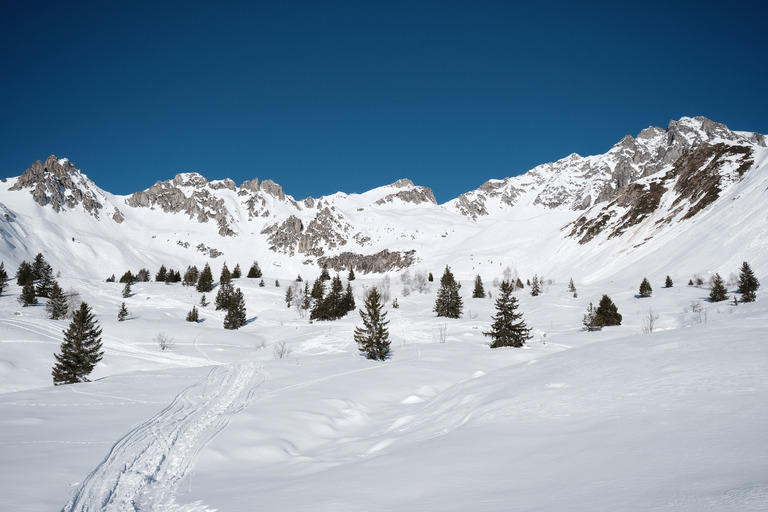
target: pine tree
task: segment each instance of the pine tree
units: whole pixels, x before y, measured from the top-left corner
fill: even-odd
[[[348,274],[347,279],[348,281],[352,281],[356,279],[355,273],[353,268],[350,268]]]
[[[529,329],[522,319],[522,314],[517,312],[518,305],[518,301],[512,294],[513,286],[510,282],[505,280],[501,284],[499,290],[500,293],[495,303],[497,313],[493,318],[493,322],[491,325],[491,330],[482,334],[492,338],[491,348],[506,347],[522,347],[527,340],[531,338]]]
[[[199,315],[197,307],[194,304],[193,307],[191,311],[187,313],[186,320],[188,322],[193,322],[197,323],[199,320]]]
[[[363,327],[356,327],[354,333],[354,338],[357,343],[360,350],[368,359],[384,361],[390,354],[390,344],[387,326],[389,322],[386,319],[386,312],[382,312],[383,306],[381,302],[381,297],[376,287],[372,287],[365,296],[364,303],[364,308],[359,311],[363,323]]]
[[[260,287],[264,287],[266,286],[264,281],[265,280],[261,279],[258,285]]]
[[[33,280],[37,280],[41,278],[43,274],[45,267],[49,266],[44,257],[42,253],[38,253],[34,259],[31,266],[32,268]]]
[[[530,294],[533,296],[538,296],[541,292],[538,276],[534,274],[534,277],[531,283],[531,289]]]
[[[196,266],[188,266],[188,267],[184,274],[182,282],[182,286],[189,286],[196,285],[199,277],[200,273]]]
[[[148,269],[144,268],[143,268],[138,271],[138,272],[134,278],[136,282],[149,282],[150,280],[150,273]]]
[[[673,287],[673,282],[670,276],[668,275],[667,274],[665,281],[665,286],[666,288],[670,288]]]
[[[6,270],[4,266],[4,262],[0,262],[0,294],[1,296],[4,292],[7,285],[8,275]]]
[[[129,313],[126,306],[125,302],[122,302],[117,315],[118,321],[122,322],[123,321],[128,317]]]
[[[247,321],[245,301],[244,300],[244,296],[240,288],[237,288],[230,300],[224,320],[224,328],[230,330],[236,330],[245,325]]]
[[[651,297],[652,293],[652,288],[647,278],[644,278],[641,283],[639,289],[639,297],[644,298]]]
[[[17,300],[23,307],[33,306],[38,304],[37,298],[35,294],[35,289],[33,284],[29,283],[22,288],[22,292]]]
[[[516,280],[515,285],[515,289],[523,289],[524,287],[524,285],[520,278],[518,277]]]
[[[108,279],[107,277],[106,282],[112,282],[112,283],[116,282],[116,278],[114,274],[112,274]]]
[[[205,294],[202,294],[200,301],[201,308],[202,307],[206,307],[208,304],[208,302]]]
[[[237,279],[242,277],[242,273],[241,268],[239,264],[236,264],[235,268],[233,270],[231,275],[232,279]]]
[[[356,305],[353,290],[351,284],[348,282],[346,287],[345,294],[343,298],[343,307],[346,312],[350,312],[356,310]]]
[[[298,283],[303,282],[303,279],[300,274],[298,274],[296,279],[294,280]]]
[[[284,299],[288,308],[290,308],[292,304],[293,300],[293,294],[292,287],[288,286],[286,291]]]
[[[323,263],[321,272],[319,280],[323,281],[327,281],[331,280],[331,278],[329,274],[327,263]]]
[[[122,296],[123,298],[127,298],[131,296],[132,289],[131,288],[131,283],[127,282],[124,287],[122,292]]]
[[[568,287],[568,291],[571,292],[576,292],[576,288],[575,286],[572,278],[570,278]]]
[[[39,297],[49,298],[53,288],[54,283],[56,282],[53,275],[53,270],[51,266],[46,263],[45,262],[39,270],[39,277],[37,277],[36,295]]]
[[[165,266],[161,264],[161,266],[157,273],[156,272],[155,281],[158,282],[165,282],[167,277],[167,270]]]
[[[448,266],[446,266],[443,276],[441,278],[441,283],[440,288],[437,293],[437,297],[433,311],[440,317],[454,318],[458,318],[462,315],[463,302],[459,293],[460,286],[455,280]]]
[[[428,280],[429,282],[433,282],[434,280],[433,274],[430,271],[428,275]]]
[[[49,319],[56,320],[64,318],[67,314],[68,310],[67,300],[62,290],[58,284],[54,282],[50,297],[45,306]]]
[[[742,302],[752,302],[756,300],[756,292],[760,285],[759,281],[754,274],[747,261],[743,262],[738,281],[738,290],[742,295]]]
[[[723,281],[719,273],[716,273],[712,280],[712,284],[709,296],[711,302],[717,302],[727,300],[727,290],[724,285]]]
[[[224,282],[220,287],[217,293],[215,300],[215,310],[228,310],[229,306],[234,294],[233,286],[228,282]]]
[[[302,299],[301,308],[304,310],[308,310],[311,306],[311,297],[309,287],[309,283],[305,282],[304,290]]]
[[[324,297],[325,293],[325,289],[323,281],[317,278],[313,284],[310,296],[311,298],[316,300],[316,301],[320,300]]]
[[[64,339],[60,348],[60,354],[54,354],[57,361],[52,371],[54,385],[69,384],[89,381],[88,377],[96,365],[103,357],[101,337],[102,330],[86,302],[82,302],[75,312],[72,320],[67,330],[63,331]]]
[[[232,276],[230,271],[227,266],[226,262],[224,262],[223,265],[219,280],[220,285],[231,282]]]
[[[602,326],[617,326],[621,324],[622,319],[622,315],[618,313],[617,307],[610,298],[609,296],[603,295],[595,312],[595,321]]]
[[[254,261],[248,272],[247,277],[248,278],[260,278],[262,277],[262,273],[257,262],[255,261]]]
[[[119,281],[121,283],[130,283],[134,282],[134,277],[131,271],[129,270],[124,273],[121,277]]]
[[[34,283],[34,275],[32,266],[26,261],[22,261],[17,270],[16,275],[17,286],[23,286]]]
[[[475,279],[473,293],[472,298],[485,298],[485,292],[482,280],[480,275],[477,275]]]
[[[204,268],[200,274],[199,278],[197,282],[196,290],[201,293],[208,293],[212,291],[214,286],[213,278],[211,269],[209,264],[207,262]]]

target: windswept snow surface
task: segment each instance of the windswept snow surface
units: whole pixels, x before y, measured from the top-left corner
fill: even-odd
[[[205,511],[383,511],[400,510],[497,511],[754,511],[768,509],[768,342],[768,314],[762,288],[754,304],[708,303],[708,289],[684,285],[691,275],[673,273],[674,288],[663,288],[664,275],[649,272],[653,297],[637,299],[639,281],[619,275],[597,282],[575,282],[579,295],[566,291],[569,275],[552,275],[540,297],[519,291],[520,309],[534,336],[523,349],[489,349],[486,336],[494,309],[493,299],[471,299],[472,281],[463,281],[464,315],[458,320],[437,319],[432,311],[438,283],[426,293],[403,294],[400,279],[393,275],[389,285],[401,308],[387,308],[393,357],[384,363],[362,359],[351,335],[360,318],[356,312],[336,322],[312,322],[283,303],[287,277],[265,276],[266,288],[256,280],[240,279],[248,310],[248,324],[236,332],[222,329],[223,312],[200,307],[201,323],[183,321],[200,294],[179,285],[138,283],[131,298],[121,298],[122,284],[60,279],[65,289],[76,288],[95,311],[104,331],[104,355],[89,383],[52,387],[50,373],[66,322],[46,320],[42,305],[23,309],[15,302],[20,289],[12,282],[0,303],[0,510]],[[591,334],[581,329],[582,314],[606,292],[624,317],[622,325]],[[384,284],[380,278],[352,281],[359,305],[364,287]],[[155,338],[162,331],[174,339],[173,350],[161,351]],[[652,333],[643,332],[643,321],[651,311],[659,315]],[[124,299],[131,315],[126,322],[116,322],[117,310]],[[274,348],[283,341],[293,352],[277,360]],[[496,295],[491,272],[484,274],[486,290]],[[762,282],[767,283],[764,268],[752,265]],[[718,268],[725,277],[739,268]]]

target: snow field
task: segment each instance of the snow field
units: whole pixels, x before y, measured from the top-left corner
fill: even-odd
[[[9,510],[306,510],[727,510],[762,510],[768,505],[768,454],[764,440],[768,415],[762,403],[768,389],[767,348],[763,340],[768,321],[760,294],[755,304],[707,303],[708,290],[684,286],[689,276],[674,274],[675,288],[662,289],[663,276],[648,275],[654,289],[652,298],[636,299],[638,283],[625,278],[584,285],[574,278],[579,298],[566,291],[568,276],[556,279],[538,298],[519,291],[520,308],[535,337],[522,349],[488,349],[487,331],[493,312],[493,299],[471,299],[472,282],[463,280],[464,316],[459,320],[437,319],[431,311],[441,271],[436,269],[430,293],[401,296],[399,278],[391,278],[391,294],[398,297],[400,309],[387,308],[393,357],[385,363],[362,360],[351,335],[360,318],[356,312],[336,322],[309,322],[282,302],[289,279],[266,278],[262,289],[257,280],[237,279],[245,294],[249,323],[237,332],[222,329],[223,313],[200,307],[202,322],[192,325],[183,319],[200,294],[176,284],[144,283],[134,285],[132,298],[121,299],[122,284],[62,279],[64,289],[75,287],[93,308],[104,331],[104,357],[87,384],[51,387],[50,370],[66,322],[45,320],[42,307],[19,308],[15,283],[0,300],[0,391],[0,469],[7,483],[0,492],[0,507]],[[595,304],[608,292],[623,316],[623,326],[584,333],[580,322],[589,301]],[[660,315],[653,333],[643,333],[642,322],[650,307]],[[173,350],[163,352],[153,339],[161,331],[175,338]],[[361,278],[353,282],[359,307],[362,289],[381,280]],[[293,350],[286,359],[275,359],[273,348],[282,340]],[[116,322],[118,306],[124,299],[132,316],[125,322]],[[690,302],[700,302],[706,315],[691,313]],[[486,290],[497,293],[486,275]]]

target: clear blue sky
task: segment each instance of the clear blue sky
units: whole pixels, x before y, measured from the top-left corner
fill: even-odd
[[[704,115],[733,129],[768,133],[768,27],[768,9],[763,2],[637,2],[391,1],[189,1],[181,2],[4,2],[0,19],[0,177],[18,176],[34,161],[52,154],[70,159],[103,189],[118,194],[130,194],[181,172],[198,171],[209,179],[272,179],[297,199],[342,191],[360,192],[404,178],[432,188],[441,204],[489,180],[515,175],[574,152],[584,155],[603,153],[625,135],[684,116]]]

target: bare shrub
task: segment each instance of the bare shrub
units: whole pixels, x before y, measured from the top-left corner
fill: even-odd
[[[174,339],[165,333],[161,332],[155,336],[154,340],[159,346],[163,351],[169,351],[173,349],[175,344]]]
[[[444,344],[446,342],[447,332],[447,323],[443,323],[443,324],[439,326],[435,332],[433,332],[433,339],[438,343]]]
[[[428,291],[430,287],[429,284],[428,277],[422,272],[416,272],[413,278],[413,283],[414,289],[420,293],[424,293]]]
[[[273,355],[275,359],[286,359],[291,355],[292,351],[292,347],[286,344],[285,340],[282,340],[274,346],[273,351]]]
[[[70,288],[66,294],[67,311],[67,317],[72,318],[75,311],[79,308],[82,301],[81,296],[78,290],[74,288]]]
[[[643,317],[641,326],[643,333],[653,333],[654,329],[659,318],[659,314],[655,312],[649,307],[648,313]]]

